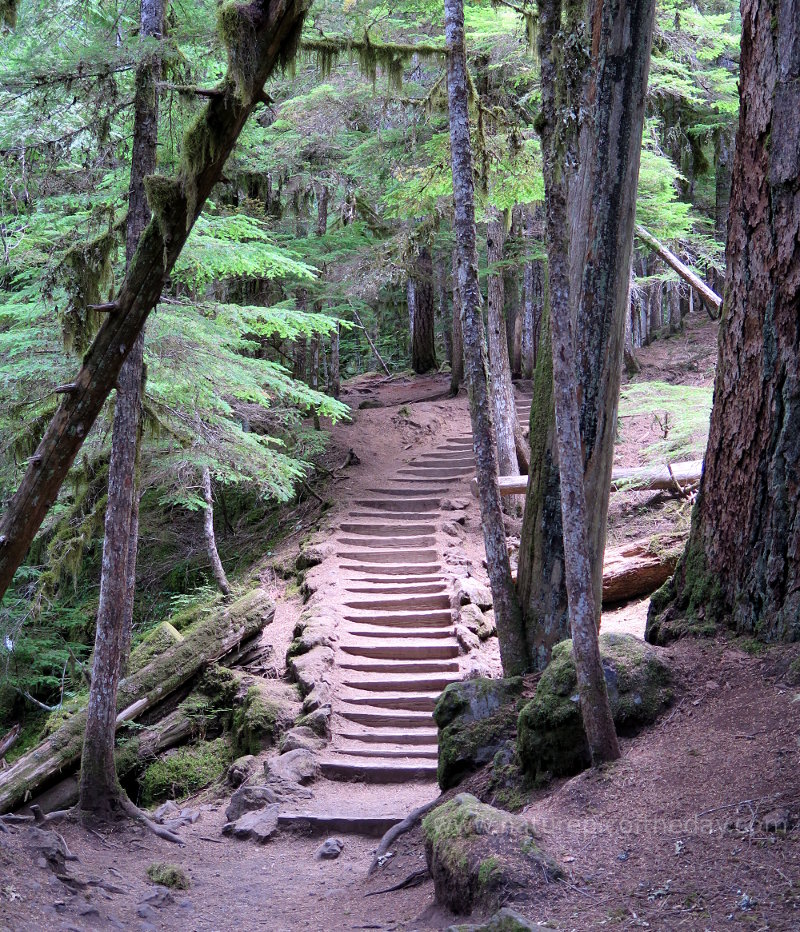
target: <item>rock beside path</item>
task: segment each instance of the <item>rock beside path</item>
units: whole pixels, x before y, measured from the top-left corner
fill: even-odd
[[[223,833],[232,835],[239,839],[252,839],[259,843],[264,843],[277,832],[279,807],[276,803],[257,810],[246,813],[234,822],[230,822],[224,826]]]
[[[240,788],[234,793],[226,810],[226,819],[228,823],[234,822],[247,812],[260,809],[267,805],[277,803],[278,797],[272,788],[264,785],[256,786],[247,785]]]
[[[484,922],[477,924],[462,924],[450,926],[445,932],[532,932],[532,930],[541,929],[541,925],[534,925],[518,912],[505,906]]]

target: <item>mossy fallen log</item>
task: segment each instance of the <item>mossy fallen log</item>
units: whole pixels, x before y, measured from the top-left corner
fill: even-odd
[[[676,539],[666,542],[663,547],[657,547],[648,539],[633,541],[620,548],[607,548],[604,558],[602,596],[604,605],[611,604],[651,594],[663,584],[673,573],[685,543],[683,539]]]
[[[136,717],[162,701],[212,663],[226,656],[242,642],[260,632],[274,618],[274,606],[263,590],[257,588],[232,604],[219,614],[214,614],[183,633],[183,640],[151,660],[147,665],[122,681],[119,688],[117,726]],[[70,718],[43,742],[0,773],[0,813],[16,808],[32,794],[73,768],[80,761],[86,718],[86,712],[81,710]]]

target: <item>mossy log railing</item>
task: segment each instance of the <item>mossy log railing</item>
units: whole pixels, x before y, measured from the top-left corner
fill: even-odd
[[[119,688],[117,726],[138,716],[151,707],[161,702],[194,677],[209,664],[217,661],[234,651],[240,643],[258,634],[274,617],[274,605],[262,590],[255,590],[230,605],[221,615],[215,613],[186,633],[183,641],[152,659],[149,664],[122,681]],[[85,709],[71,717],[42,743],[21,757],[0,774],[0,813],[13,809],[25,802],[27,797],[61,774],[75,767],[81,757],[86,718]]]
[[[293,59],[309,0],[253,0],[249,4],[230,0],[218,10],[219,31],[228,51],[228,69],[225,77],[184,137],[181,164],[175,177],[149,176],[146,189],[154,217],[144,231],[115,300],[95,309],[109,313],[85,357],[80,372],[69,386],[34,455],[30,458],[25,474],[0,523],[0,598],[5,593],[103,405],[116,382],[123,363],[161,294],[163,287],[212,188],[220,180],[225,163],[251,111],[264,98],[263,85],[278,63]]]
[[[702,470],[702,459],[663,466],[634,469],[615,468],[612,472],[611,491],[683,491],[699,483]],[[499,477],[500,492],[502,496],[526,494],[528,482],[528,475],[512,477]],[[472,494],[477,496],[477,482],[474,478],[471,483]]]

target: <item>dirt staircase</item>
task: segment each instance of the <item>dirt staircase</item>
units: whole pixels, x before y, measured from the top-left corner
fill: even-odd
[[[335,662],[341,682],[333,705],[332,742],[321,764],[322,774],[330,778],[373,783],[400,783],[415,780],[435,780],[437,765],[437,730],[431,714],[442,689],[459,678],[459,646],[454,633],[449,594],[451,576],[442,562],[439,535],[442,513],[439,505],[461,482],[475,474],[471,434],[447,438],[437,449],[419,455],[398,470],[390,488],[370,490],[356,501],[338,530],[339,596],[344,615]]]

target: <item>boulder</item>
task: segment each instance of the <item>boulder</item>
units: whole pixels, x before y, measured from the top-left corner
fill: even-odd
[[[330,730],[331,709],[329,704],[318,706],[305,715],[298,721],[298,725],[309,728],[316,735],[321,738],[329,738]]]
[[[287,666],[292,678],[299,686],[301,693],[304,697],[313,691],[317,685],[328,673],[333,666],[334,652],[332,648],[324,646],[317,646],[307,652],[287,658]]]
[[[295,567],[298,572],[313,567],[322,563],[331,552],[331,547],[326,544],[318,544],[304,547],[298,555],[295,561]]]
[[[433,878],[437,901],[457,914],[469,914],[475,907],[496,908],[524,887],[528,896],[539,885],[547,884],[560,875],[559,869],[540,849],[533,826],[525,819],[482,803],[470,794],[462,793],[430,812],[422,822],[427,864]]]
[[[461,511],[467,509],[470,503],[467,499],[453,499],[445,498],[440,501],[440,509],[443,511]]]
[[[470,630],[466,625],[460,624],[456,624],[454,629],[456,638],[463,652],[468,653],[472,650],[479,648],[481,642],[477,635]]]
[[[287,652],[287,659],[307,653],[317,647],[334,647],[338,639],[337,635],[338,619],[336,615],[324,609],[318,609],[312,613],[305,611],[293,630],[293,640]]]
[[[551,661],[540,678],[534,698],[523,708],[519,716],[517,740],[518,757],[525,772],[537,779],[576,774],[590,765],[590,754],[583,727],[571,641],[564,641],[554,647]],[[632,635],[606,634],[600,636],[601,654],[613,717],[618,733],[629,734],[654,721],[672,700],[669,670],[654,650]]]
[[[264,843],[277,832],[279,807],[276,803],[260,809],[248,812],[234,822],[229,822],[223,829],[223,834],[231,834],[236,838],[242,839],[251,838],[259,843]]]
[[[308,749],[294,749],[272,760],[265,763],[265,770],[269,776],[292,783],[303,785],[312,781],[316,777],[319,766],[315,756]]]
[[[486,640],[490,637],[496,635],[496,628],[494,614],[492,610],[484,612],[476,605],[468,603],[460,608],[460,622],[464,625],[482,641]]]
[[[457,601],[460,606],[469,603],[477,606],[480,610],[492,608],[493,602],[492,595],[490,589],[481,583],[475,577],[464,577],[457,582]]]
[[[447,535],[454,538],[461,539],[465,538],[466,534],[465,530],[458,521],[452,520],[450,521],[444,521],[441,527],[443,532]]]
[[[529,932],[542,928],[542,925],[535,925],[527,920],[521,914],[510,908],[504,907],[487,920],[479,924],[462,924],[450,926],[445,932]]]
[[[254,773],[256,765],[256,758],[252,755],[244,755],[234,760],[230,766],[227,773],[227,781],[234,789],[240,786]]]
[[[276,803],[278,798],[276,793],[270,787],[262,785],[258,786],[248,785],[239,788],[233,795],[225,813],[228,824],[236,821],[247,812],[261,809],[270,804]]]
[[[492,760],[496,754],[513,736],[518,714],[518,702],[522,694],[523,682],[521,676],[507,679],[478,679],[448,684],[436,705],[433,716],[439,729],[439,749],[438,778],[440,787],[444,790],[456,785],[467,775]]]
[[[311,751],[319,750],[324,746],[325,741],[316,735],[312,729],[306,726],[295,726],[286,732],[282,737],[279,744],[279,748],[282,754],[295,750],[300,749]]]
[[[241,703],[234,713],[232,731],[235,753],[255,755],[265,748],[275,744],[282,733],[293,724],[299,710],[298,698],[295,690],[284,682],[277,680],[258,680],[250,685],[241,699]]]

